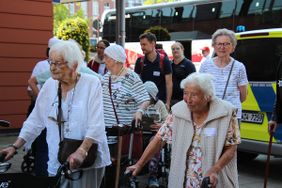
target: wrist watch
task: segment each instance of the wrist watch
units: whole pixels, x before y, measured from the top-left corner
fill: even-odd
[[[19,148],[14,144],[11,144],[7,146],[9,147],[13,147],[15,150],[16,152]]]

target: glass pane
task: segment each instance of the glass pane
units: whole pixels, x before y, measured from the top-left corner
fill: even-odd
[[[275,77],[278,63],[280,58],[282,55],[282,39],[272,38],[274,39],[265,39],[239,40],[234,55],[236,59],[243,63],[246,67],[247,72],[249,81],[276,81]],[[246,54],[247,51],[247,56]]]
[[[233,13],[236,3],[236,1],[225,1],[227,2],[222,2],[222,5],[221,6],[219,18],[221,18],[232,17]]]

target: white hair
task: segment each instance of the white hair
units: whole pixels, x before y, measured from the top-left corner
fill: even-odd
[[[78,63],[78,66],[76,70],[78,72],[80,69],[80,65],[82,65],[84,61],[83,59],[84,59],[80,49],[76,42],[70,40],[66,41],[63,41],[63,40],[55,44],[50,48],[49,55],[49,57],[51,53],[55,51],[56,52],[60,54],[67,63],[67,65],[70,69],[71,68],[73,64]]]
[[[213,81],[213,77],[211,74],[203,73],[194,72],[186,77],[186,78],[182,80],[180,85],[182,89],[183,89],[188,86],[188,85],[193,84],[197,85],[203,92],[206,98],[209,97],[212,99],[214,98],[215,92]]]
[[[232,30],[229,30],[225,28],[221,29],[219,29],[214,32],[212,36],[212,45],[215,45],[216,38],[220,36],[226,36],[230,38],[230,42],[231,42],[234,48],[235,48],[237,44],[237,40],[235,34]]]

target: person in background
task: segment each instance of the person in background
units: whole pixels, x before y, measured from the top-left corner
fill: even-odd
[[[102,39],[97,43],[96,50],[97,54],[89,61],[87,66],[92,70],[99,74],[103,76],[107,71],[106,66],[104,62],[104,51],[106,47],[110,46],[110,44],[108,40]]]
[[[27,143],[25,146],[26,149],[31,149],[31,152],[34,156],[34,174],[37,176],[48,176],[47,168],[48,154],[48,146],[46,142],[46,129],[44,129],[41,134],[37,137],[33,143]],[[60,41],[57,37],[53,37],[49,39],[48,43],[48,47],[46,51],[46,53],[47,59],[38,62],[33,69],[30,79],[31,78],[38,75],[50,69],[50,66],[48,62],[49,55],[49,51],[51,47]],[[28,87],[28,93],[31,98],[31,103],[28,109],[27,118],[32,111],[34,107],[37,96],[37,93],[33,91],[31,87]],[[34,88],[38,91],[41,89],[42,85],[36,84],[35,83]],[[26,155],[29,156],[29,154]]]
[[[281,108],[282,102],[282,91],[281,93],[282,85],[282,59],[280,59],[277,70],[276,75],[276,96],[275,101],[273,107],[272,115],[270,120],[268,124],[268,132],[271,134],[273,134],[280,125],[282,122],[282,106]]]
[[[161,54],[156,51],[156,40],[157,42],[156,36],[152,33],[149,32],[142,34],[139,36],[141,48],[145,57],[139,57],[136,61],[135,67],[134,71],[138,74],[143,82],[150,81],[154,82],[157,85],[159,92],[157,97],[165,103],[168,110],[170,109],[171,99],[173,86],[172,79],[172,72],[171,63],[168,58]]]
[[[113,44],[105,49],[104,54],[104,59],[106,67],[108,71],[103,77],[102,81],[103,93],[103,100],[104,110],[105,124],[107,128],[113,128],[113,126],[118,124],[127,125],[131,126],[133,118],[137,123],[141,121],[144,110],[149,106],[150,98],[139,76],[135,72],[130,69],[125,67],[126,58],[126,54],[124,49],[121,45]],[[134,144],[132,156],[134,160],[134,158],[139,158],[142,153],[142,133],[139,131],[134,134],[134,139],[133,144]],[[116,161],[116,150],[118,141],[116,136],[108,136],[108,142],[110,150],[113,163]],[[113,181],[114,175],[112,175],[114,166],[112,166],[107,168],[106,175],[106,184],[108,184],[103,187],[113,187],[113,185],[108,185],[115,182]],[[122,150],[124,155],[128,153],[129,135],[125,135],[123,138]]]
[[[210,50],[209,47],[205,46],[206,47],[201,48],[202,56],[202,58],[200,63],[202,63],[206,60],[212,58],[208,55],[210,54]]]
[[[164,49],[163,48],[163,44],[160,43],[156,43],[156,49],[158,53],[162,54],[167,57],[168,57],[168,56]]]
[[[11,145],[0,151],[6,155],[5,160],[11,159],[19,148],[25,143],[34,140],[45,127],[47,129],[46,133],[47,137],[49,159],[48,164],[48,170],[49,176],[55,176],[60,165],[58,158],[58,153],[60,138],[58,123],[60,120],[63,124],[63,133],[65,138],[83,140],[83,142],[75,152],[68,157],[68,161],[70,165],[70,169],[76,169],[80,167],[87,155],[89,149],[94,142],[98,144],[97,156],[95,162],[91,167],[82,169],[83,175],[80,180],[74,181],[68,180],[62,177],[61,188],[77,188],[88,187],[99,188],[106,166],[111,164],[110,157],[106,136],[103,111],[102,89],[100,81],[97,77],[86,74],[82,74],[78,73],[80,66],[83,62],[82,54],[77,44],[71,41],[62,41],[51,47],[49,60],[52,77],[46,81],[39,94],[33,111],[24,123],[17,140]],[[59,85],[61,85],[62,101],[62,119],[57,119],[58,115],[58,97]]]
[[[145,111],[142,118],[141,124],[143,128],[143,136],[144,146],[147,146],[154,136],[153,137],[152,133],[156,133],[158,131],[162,124],[166,119],[168,115],[168,113],[165,105],[162,101],[157,98],[158,90],[157,86],[152,82],[147,80],[144,84],[145,87],[150,96],[151,100],[150,99],[150,104]],[[151,188],[159,187],[158,174],[158,167],[160,160],[160,154],[159,152],[154,155],[154,156],[149,162],[148,168],[149,170],[148,187]]]
[[[236,60],[229,55],[235,50],[237,42],[234,32],[230,30],[226,29],[218,29],[212,36],[212,45],[216,54],[216,57],[208,59],[202,63],[200,67],[199,72],[212,74],[215,85],[216,96],[233,104],[237,109],[237,116],[240,126],[240,121],[242,113],[242,107],[241,103],[245,101],[247,96],[247,87],[248,81],[246,71],[244,64]]]
[[[132,172],[135,177],[149,159],[167,142],[172,143],[171,159],[169,176],[168,187],[172,187],[197,188],[201,187],[202,181],[204,177],[209,177],[212,187],[226,187],[239,188],[238,180],[237,159],[236,150],[237,152],[237,145],[241,142],[238,122],[236,116],[236,109],[233,105],[226,101],[222,100],[215,96],[214,86],[212,80],[212,76],[209,74],[195,72],[191,74],[181,82],[181,87],[184,91],[183,100],[172,107],[172,114],[168,116],[166,121],[161,128],[155,138],[148,146],[141,157],[136,164],[127,168],[127,170]]]
[[[172,64],[172,72],[173,88],[172,99],[171,106],[172,106],[183,99],[183,91],[180,87],[180,85],[181,81],[187,77],[190,74],[196,71],[194,64],[188,59],[184,56],[184,49],[183,45],[179,42],[175,42],[171,47],[173,57]]]

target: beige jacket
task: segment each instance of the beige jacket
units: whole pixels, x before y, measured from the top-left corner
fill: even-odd
[[[210,106],[209,115],[204,123],[204,127],[201,136],[201,145],[204,159],[202,165],[204,175],[220,157],[223,149],[230,122],[232,115],[236,116],[235,113],[235,107],[229,103],[220,99],[216,98],[210,102]],[[191,113],[184,101],[181,101],[172,107],[172,112],[175,117],[173,122],[171,164],[169,176],[169,188],[180,188],[184,186],[184,181],[186,162],[186,153],[189,149],[194,131],[191,118]],[[235,188],[239,187],[238,181],[237,162],[237,156],[234,157],[221,171],[218,175],[218,181],[217,188]]]

